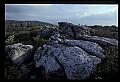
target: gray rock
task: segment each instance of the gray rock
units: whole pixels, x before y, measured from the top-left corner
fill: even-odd
[[[74,37],[74,34],[72,30],[69,26],[63,26],[65,27],[61,27],[60,30],[61,34],[66,34],[70,36],[68,37]]]
[[[93,42],[86,41],[80,40],[69,40],[65,39],[63,42],[66,44],[74,46],[77,46],[81,48],[89,54],[92,55],[94,55],[101,59],[104,59],[105,57],[103,54],[104,50],[97,44]]]
[[[60,38],[65,39],[74,39],[74,37],[69,36],[71,35],[65,34],[61,34]]]
[[[51,78],[52,76],[50,75],[54,74],[57,75],[54,73],[57,73],[61,71],[63,72],[62,69],[58,63],[55,59],[55,54],[52,54],[55,49],[54,48],[52,49],[53,48],[48,45],[43,45],[43,49],[44,47],[43,51],[41,47],[39,47],[35,53],[34,57],[35,63],[35,67],[37,67],[37,68],[41,66],[43,66],[45,69],[45,77],[47,78]]]
[[[90,33],[94,30],[88,27],[84,27],[86,26],[82,27],[84,26],[75,25],[71,23],[63,22],[59,22],[58,25],[59,23],[60,32],[66,34],[67,34],[71,37],[75,38],[76,39],[80,39],[80,36],[86,35],[90,35]],[[67,39],[68,39],[68,38],[67,37]]]
[[[53,34],[54,36],[57,31],[57,28],[48,27],[50,28],[45,28],[41,30],[40,31],[38,35],[39,35],[44,38],[47,39],[51,37]]]
[[[37,49],[35,55],[34,53],[35,66],[38,67],[43,66],[45,69],[45,76],[47,77],[51,77],[51,74],[55,74],[55,76],[60,76],[64,74],[65,73],[68,79],[73,80],[80,80],[88,78],[93,71],[96,67],[96,65],[100,63],[101,61],[102,60],[97,57],[92,55],[90,55],[80,48],[75,46],[71,47],[63,44],[55,43],[53,44],[55,45],[44,45],[41,47],[40,47]]]
[[[80,80],[85,79],[90,76],[90,75],[95,68],[98,63],[100,63],[100,59],[94,56],[92,56],[88,54],[84,51],[78,47],[67,47],[65,48],[67,49],[63,50],[63,54],[56,56],[61,63],[65,70],[65,72],[67,76],[68,79],[73,80]]]
[[[85,40],[95,42],[101,45],[106,46],[110,46],[108,45],[113,46],[118,46],[118,40],[109,38],[102,37],[94,36],[83,36],[85,37],[81,37]]]
[[[27,59],[31,58],[31,57],[33,50],[33,46],[31,45],[24,45],[21,43],[16,43],[18,44],[8,45],[5,47],[6,57],[12,60],[14,63],[19,65],[26,61]]]

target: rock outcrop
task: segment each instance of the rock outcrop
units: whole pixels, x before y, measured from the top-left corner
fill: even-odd
[[[75,25],[71,23],[63,22],[59,22],[59,27],[45,26],[45,28],[40,31],[38,35],[41,37],[44,37],[42,38],[47,39],[47,42],[36,50],[34,54],[34,61],[26,66],[31,66],[32,63],[32,66],[35,62],[35,65],[36,69],[39,69],[43,71],[44,72],[39,72],[41,73],[48,79],[63,79],[76,80],[80,80],[87,79],[93,72],[96,69],[97,65],[101,63],[101,60],[105,58],[104,51],[105,51],[103,47],[106,46],[118,46],[118,42],[117,40],[103,37],[94,36],[90,36],[93,31],[94,33],[94,30],[88,27]],[[32,45],[24,45],[20,43],[17,44],[9,45],[8,44],[5,48],[6,56],[7,59],[11,59],[14,63],[19,65],[23,63],[28,59],[31,58],[32,53],[34,48],[33,47]],[[26,70],[26,67],[24,66],[20,69]]]
[[[45,77],[50,78],[55,78],[50,76],[52,75],[59,76],[63,76],[64,78],[63,74],[66,75],[66,78],[72,80],[78,80],[87,79],[93,71],[96,68],[97,64],[101,63],[101,59],[104,59],[105,57],[104,53],[104,49],[100,46],[101,44],[105,46],[109,44],[109,45],[113,45],[117,46],[118,43],[117,40],[102,37],[94,36],[90,36],[90,33],[94,31],[88,27],[85,27],[74,25],[71,23],[63,22],[59,22],[59,27],[57,31],[53,33],[51,31],[52,35],[52,36],[49,37],[49,42],[45,44],[37,49],[34,55],[35,65],[37,68],[42,66],[44,68],[45,72]]]
[[[86,35],[90,35],[90,33],[92,30],[88,27],[84,27],[72,24],[73,23],[62,22],[57,23],[59,24],[60,32],[61,34],[65,34],[69,35],[69,37],[71,37],[75,39],[79,39],[80,36]],[[69,39],[69,38],[68,38],[68,39]]]
[[[101,61],[101,59],[95,56],[91,55],[90,55],[87,53],[82,49],[80,47],[67,45],[52,41],[54,42],[48,45],[46,45],[46,44],[41,47],[38,48],[34,56],[35,64],[36,68],[37,67],[43,66],[45,69],[45,74],[47,78],[51,77],[50,75],[54,73],[55,74],[58,76],[62,75],[65,71],[65,75],[66,74],[68,79],[73,80],[80,80],[88,78],[89,76],[95,68],[97,64],[99,64]]]
[[[32,53],[33,49],[33,46],[31,45],[24,45],[21,43],[16,43],[18,44],[8,45],[5,47],[6,57],[6,58],[12,60],[14,63],[19,65],[23,63],[28,59],[31,58]]]

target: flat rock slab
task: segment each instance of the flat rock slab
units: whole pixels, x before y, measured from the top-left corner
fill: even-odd
[[[113,46],[118,46],[118,40],[109,38],[102,37],[94,36],[83,36],[85,37],[81,37],[85,40],[95,42],[104,46],[110,46],[108,45]]]
[[[81,48],[87,52],[89,54],[94,55],[100,58],[100,59],[104,59],[106,57],[103,55],[104,51],[99,45],[93,42],[80,40],[71,40],[65,39],[64,42],[66,44],[74,46],[77,46]]]

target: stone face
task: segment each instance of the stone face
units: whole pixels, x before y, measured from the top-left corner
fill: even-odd
[[[6,57],[10,59],[16,64],[22,64],[26,59],[31,58],[32,53],[33,49],[33,46],[31,45],[24,45],[20,43],[16,43],[18,44],[8,45],[5,47]]]
[[[88,54],[84,51],[81,49],[77,47],[67,47],[64,51],[63,49],[63,53],[57,56],[56,56],[61,63],[64,68],[66,74],[68,79],[73,80],[79,80],[86,79],[92,72],[94,68],[95,70],[96,64],[100,63],[100,59],[94,56],[92,56]]]
[[[62,77],[63,72],[63,70],[58,63],[55,58],[55,54],[52,52],[55,52],[55,48],[53,48],[48,45],[43,45],[43,49],[40,47],[38,48],[34,55],[35,64],[35,68],[36,66],[37,68],[41,66],[43,66],[45,70],[45,77],[47,78],[51,78],[52,76],[50,75],[55,74],[56,75],[57,73],[59,77],[61,75]],[[61,72],[62,74],[60,74],[60,70]]]
[[[49,27],[42,29],[39,33],[40,36],[46,39],[50,38],[50,36],[51,36],[57,32],[57,28],[53,27],[55,28]]]
[[[103,55],[104,50],[97,44],[93,42],[86,41],[80,40],[69,40],[65,39],[64,42],[65,43],[69,45],[76,46],[80,47],[81,48],[87,52],[88,54],[97,56],[98,58],[103,59],[106,57]]]
[[[61,34],[62,33],[67,34],[71,37],[76,38],[74,39],[79,39],[80,36],[86,35],[90,35],[90,32],[93,31],[91,28],[87,27],[84,26],[84,27],[72,24],[73,23],[62,22],[57,23],[59,24]],[[68,39],[68,38],[67,37],[67,39]]]
[[[63,74],[60,73],[62,72],[66,72],[65,73],[68,79],[74,80],[79,79],[77,80],[86,79],[90,75],[95,68],[97,64],[99,64],[101,61],[102,60],[97,57],[92,55],[90,55],[83,50],[79,47],[75,46],[71,46],[71,47],[64,44],[55,43],[54,41],[53,45],[43,45],[43,46],[38,48],[38,49],[34,55],[35,65],[37,67],[43,66],[45,69],[45,73],[46,77],[51,77],[50,75],[53,73],[59,76]],[[59,72],[60,70],[61,72]]]
[[[110,46],[108,45],[114,46],[118,46],[118,40],[109,38],[102,37],[94,36],[83,36],[85,37],[81,37],[85,40],[95,42],[101,45],[106,46]]]
[[[74,37],[74,34],[71,28],[69,27],[71,26],[64,26],[60,27],[60,33],[62,34],[66,34],[70,36],[68,37]]]

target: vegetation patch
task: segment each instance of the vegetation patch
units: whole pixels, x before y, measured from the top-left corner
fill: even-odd
[[[105,49],[106,54],[105,52],[105,59],[103,59],[101,63],[97,66],[97,68],[90,77],[89,79],[99,79],[99,78],[108,80],[109,79],[118,79],[119,78],[118,75],[118,48],[114,47],[109,47],[106,51]]]

